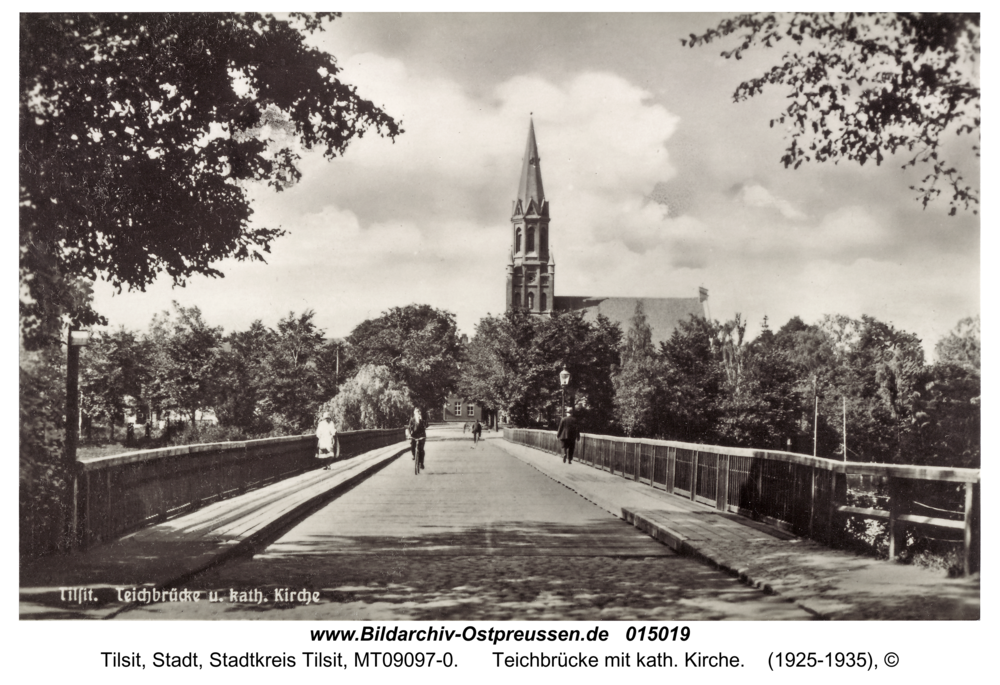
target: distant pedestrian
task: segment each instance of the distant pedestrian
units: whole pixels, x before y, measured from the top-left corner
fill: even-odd
[[[463,426],[463,434],[464,434],[468,431],[470,426],[469,422],[465,422]]]
[[[560,420],[557,431],[557,438],[562,442],[563,452],[563,462],[571,464],[573,458],[575,447],[575,443],[578,439],[580,434],[577,425],[576,420],[572,415],[572,408],[567,408],[565,417]]]
[[[317,458],[326,459],[335,457],[336,437],[337,432],[330,413],[323,414],[316,431],[316,435],[318,442],[318,449]],[[330,469],[330,465],[328,462],[324,467],[325,471]]]
[[[473,437],[474,445],[477,444],[480,438],[482,430],[482,425],[477,418],[472,424],[472,433]]]

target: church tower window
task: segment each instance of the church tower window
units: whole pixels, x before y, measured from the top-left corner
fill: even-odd
[[[541,293],[540,298],[541,307],[540,308],[541,311],[547,311],[547,297],[545,293]]]
[[[515,254],[520,254],[521,250],[521,229],[522,228],[518,227],[516,232],[515,247]]]
[[[527,309],[534,311],[534,292],[529,292],[527,296]]]
[[[529,227],[527,230],[526,251],[529,253],[534,252],[535,248],[535,240],[534,229]]]

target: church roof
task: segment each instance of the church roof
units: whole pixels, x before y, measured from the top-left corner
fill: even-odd
[[[703,301],[700,297],[684,298],[649,298],[582,296],[554,296],[554,309],[562,311],[583,311],[585,320],[594,321],[600,313],[621,326],[623,333],[627,332],[637,301],[642,301],[644,310],[652,332],[652,342],[657,347],[660,342],[668,340],[679,323],[693,315],[698,318],[705,318]]]
[[[529,133],[522,168],[517,197],[526,212],[531,200],[535,201],[537,207],[541,208],[545,200],[540,168],[540,162],[533,125],[533,120],[529,125]]]

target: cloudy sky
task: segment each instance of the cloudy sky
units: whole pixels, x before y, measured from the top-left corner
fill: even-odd
[[[700,285],[709,289],[712,317],[722,320],[740,312],[755,332],[765,315],[775,329],[795,314],[812,323],[825,314],[871,315],[919,335],[928,349],[961,318],[980,312],[979,221],[975,215],[948,217],[945,203],[922,210],[909,188],[921,175],[900,171],[901,158],[881,165],[805,165],[794,171],[782,167],[783,130],[767,126],[784,104],[779,90],[742,105],[731,102],[735,86],[781,56],[778,50],[728,62],[716,47],[682,48],[680,38],[716,25],[722,14],[626,14],[346,14],[317,39],[343,66],[343,78],[403,123],[406,132],[394,142],[370,136],[353,144],[344,157],[328,163],[316,154],[304,157],[302,183],[278,195],[264,188],[254,191],[256,223],[289,230],[274,246],[268,264],[224,263],[225,279],[194,279],[182,290],[160,282],[147,292],[115,294],[99,283],[96,306],[116,325],[144,330],[153,314],[175,301],[201,307],[208,321],[232,332],[258,319],[271,326],[287,312],[311,309],[328,336],[339,337],[389,307],[425,302],[455,313],[460,328],[470,335],[481,316],[502,312],[511,202],[515,198],[529,121],[534,118],[545,189],[551,204],[551,243],[557,262],[556,295],[694,297]]]

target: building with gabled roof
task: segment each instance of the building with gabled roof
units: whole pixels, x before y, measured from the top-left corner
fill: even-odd
[[[699,287],[697,297],[663,298],[646,297],[568,296],[555,294],[555,261],[549,238],[550,206],[545,194],[534,127],[531,120],[516,198],[513,202],[511,220],[511,244],[506,267],[506,309],[523,308],[538,316],[550,316],[555,312],[582,312],[585,320],[594,321],[600,314],[620,325],[624,333],[628,330],[637,302],[641,302],[652,332],[652,341],[655,346],[668,339],[679,324],[690,317],[709,318],[707,289]],[[478,405],[457,396],[449,396],[444,407],[443,420],[452,422],[469,421],[475,418],[482,420],[486,417]]]
[[[555,261],[549,239],[550,206],[544,192],[539,154],[534,127],[531,120],[519,184],[511,218],[511,247],[507,266],[506,309],[523,308],[540,315],[550,315],[555,311],[583,311],[585,319],[594,320],[602,314],[626,329],[635,311],[637,301],[641,301],[653,333],[654,344],[667,340],[679,323],[691,316],[708,318],[708,290],[699,287],[697,297],[677,298],[647,298],[592,296],[568,296],[555,294]]]

